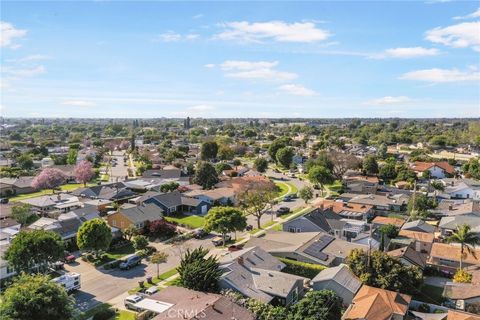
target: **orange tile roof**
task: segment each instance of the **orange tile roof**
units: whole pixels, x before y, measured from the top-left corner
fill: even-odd
[[[404,316],[408,309],[411,300],[411,296],[383,289],[371,287],[366,285],[363,285],[354,298],[351,306],[344,315],[344,319],[355,319],[378,320],[386,320],[391,319],[392,315],[396,314]]]
[[[440,162],[416,162],[412,165],[412,169],[415,171],[419,172],[423,172],[429,169],[434,166],[440,167],[448,173],[453,174],[455,170],[453,166],[451,166],[448,162],[442,161]]]
[[[381,216],[377,216],[373,219],[372,223],[380,224],[385,225],[391,224],[395,226],[400,228],[406,222],[403,220],[398,218],[386,217]]]
[[[432,247],[429,260],[430,262],[432,257],[446,259],[454,261],[460,261],[460,255],[461,249],[459,245],[443,243],[439,243],[435,242]],[[473,257],[471,254],[467,253],[465,258],[463,260],[464,263],[475,264],[480,264],[480,248],[475,249],[477,258]]]
[[[425,242],[433,243],[434,238],[434,234],[432,233],[421,232],[415,231],[405,230],[401,230],[399,233],[400,236],[402,236],[413,239],[418,241]]]
[[[338,201],[330,200],[324,200],[322,204],[320,206],[324,209],[330,209],[334,212],[338,214],[343,211],[350,211],[366,213],[370,211],[373,207],[372,205],[367,205],[356,203],[350,203]]]
[[[447,320],[480,320],[480,316],[474,314],[463,312],[458,311],[449,309],[448,312],[447,316]]]

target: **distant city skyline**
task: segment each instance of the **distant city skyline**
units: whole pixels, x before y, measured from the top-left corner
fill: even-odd
[[[2,1],[1,34],[1,115],[7,117],[152,118],[168,117],[241,118],[378,118],[480,117],[480,10],[478,2],[426,1],[342,2],[154,2],[118,2],[110,1],[76,2]]]

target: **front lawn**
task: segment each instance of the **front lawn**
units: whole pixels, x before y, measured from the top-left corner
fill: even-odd
[[[160,274],[159,277],[156,277],[156,276],[152,278],[152,284],[145,282],[143,288],[149,288],[154,285],[156,285],[160,282],[165,280],[177,274],[177,272],[176,268],[174,268],[172,269]],[[137,287],[128,291],[129,294],[134,294],[138,292],[142,289],[140,286]]]
[[[11,202],[15,202],[26,199],[31,198],[37,197],[45,195],[53,195],[53,191],[50,189],[47,189],[27,194],[18,195],[13,197],[8,200]],[[74,184],[67,184],[60,186],[60,190],[63,191],[72,191],[83,187],[83,184],[80,184],[76,183]],[[91,186],[95,184],[87,184],[87,186]]]
[[[187,228],[194,229],[200,228],[204,226],[205,222],[205,218],[201,216],[193,215],[175,214],[177,215],[169,216],[164,217],[167,221],[175,223],[179,225],[179,226],[183,226]]]
[[[106,254],[110,259],[115,260],[121,259],[127,255],[135,253],[135,250],[131,242],[129,244],[122,247],[110,250],[107,252],[106,253]]]
[[[441,305],[445,300],[446,299],[442,297],[443,289],[444,288],[426,284],[424,284],[421,289],[421,291],[413,296],[413,299],[424,302],[434,304]]]
[[[115,320],[135,320],[136,318],[136,313],[124,310],[119,310],[116,315],[115,318]]]
[[[275,181],[275,185],[279,188],[279,190],[277,193],[278,198],[283,197],[288,194],[289,190],[287,183],[280,181]]]

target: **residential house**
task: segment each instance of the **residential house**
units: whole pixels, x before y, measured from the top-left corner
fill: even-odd
[[[238,251],[226,254],[219,258],[220,268],[223,272],[218,283],[221,289],[231,289],[239,292],[247,297],[255,299],[265,303],[270,303],[276,305],[288,306],[295,303],[304,295],[305,289],[304,285],[309,279],[291,274],[280,272],[286,265],[259,247],[255,246]]]
[[[480,283],[467,283],[447,282],[444,287],[444,292],[443,290],[442,296],[447,299],[450,303],[454,305],[456,309],[469,311],[472,306],[477,308],[480,307]]]
[[[204,201],[211,205],[218,204],[228,205],[229,204],[235,204],[236,200],[235,197],[235,193],[233,188],[216,188],[218,189],[204,190],[194,190],[183,193],[186,196]]]
[[[48,167],[53,168],[59,170],[66,176],[66,182],[75,182],[76,180],[75,169],[75,165],[51,165]]]
[[[189,197],[185,196],[178,191],[174,191],[167,193],[148,193],[143,196],[139,200],[140,203],[149,203],[154,204],[158,206],[163,210],[165,214],[169,215],[175,213],[190,213],[202,215],[207,213],[210,206],[208,203],[202,200]]]
[[[67,241],[75,241],[77,232],[83,222],[79,218],[74,215],[61,215],[58,219],[54,219],[45,217],[42,217],[33,223],[28,226],[27,229],[34,230],[40,230],[53,231],[61,236],[62,240]]]
[[[339,201],[328,200],[324,200],[320,206],[320,209],[324,211],[330,211],[336,214],[342,218],[348,219],[361,220],[365,221],[373,215],[373,206],[369,205],[354,203]]]
[[[311,232],[293,233],[281,231],[268,231],[260,237],[252,237],[244,247],[254,246],[258,246],[275,256],[303,262],[319,264],[328,267],[336,266],[344,262],[349,253],[353,249],[360,249],[367,250],[368,246],[358,244],[335,238],[332,236],[322,232]]]
[[[427,260],[427,264],[443,272],[454,274],[459,267],[460,258],[460,254],[461,250],[460,245],[456,244],[451,244],[434,242],[431,249],[429,258]],[[480,263],[480,248],[474,249],[476,257],[471,254],[467,252],[463,260],[462,261],[463,267],[467,267],[478,264]]]
[[[156,220],[163,219],[163,210],[158,206],[154,204],[145,203],[137,206],[129,205],[126,207],[120,208],[115,212],[107,216],[108,224],[112,227],[124,230],[132,225],[139,229],[143,228],[148,222],[151,222]]]
[[[399,233],[398,237],[392,240],[391,243],[396,241],[401,240],[409,239],[411,241],[405,243],[411,244],[414,250],[421,253],[429,255],[434,241],[435,236],[434,233],[429,233],[417,231],[404,230],[402,229]]]
[[[226,319],[245,320],[254,320],[255,316],[251,312],[225,297],[221,295],[212,293],[208,293],[192,290],[186,288],[174,286],[170,286],[150,296],[146,299],[156,301],[157,303],[144,304],[148,310],[158,313],[152,320],[195,320],[200,318],[212,320],[222,320]]]
[[[457,227],[466,224],[471,227],[471,232],[477,233],[478,236],[480,236],[480,216],[472,215],[459,215],[461,216],[456,216],[442,217],[440,221],[438,226],[440,230],[443,237],[449,237],[452,233],[456,231]]]
[[[389,225],[393,225],[398,228],[400,229],[403,225],[405,222],[403,219],[391,217],[377,216],[372,220],[372,224],[374,229],[378,229],[383,226]]]
[[[406,194],[401,193],[393,194],[351,194],[346,193],[340,195],[339,198],[349,203],[356,204],[368,205],[373,206],[373,211],[378,214],[388,214],[394,212],[401,212],[406,210],[407,204],[410,197]]]
[[[436,228],[432,225],[428,223],[423,220],[418,219],[418,220],[411,221],[404,223],[402,227],[401,226],[401,230],[408,231],[419,232],[428,233],[434,233]]]
[[[11,196],[15,195],[26,194],[34,192],[36,190],[31,186],[32,180],[33,182],[34,177],[20,177],[16,178],[0,178],[0,196]]]
[[[356,294],[362,285],[362,283],[351,271],[346,264],[341,264],[338,266],[324,269],[316,276],[312,279],[310,283],[313,290],[323,290],[325,289],[334,291],[343,301],[343,305],[350,305],[352,302]]]
[[[111,201],[122,202],[137,196],[137,194],[125,187],[124,183],[111,183],[113,184],[99,185],[83,188],[79,188],[73,191],[72,194],[83,198],[94,199],[101,199]]]
[[[377,190],[379,185],[379,181],[378,177],[374,176],[354,175],[352,176],[347,176],[343,178],[344,183],[346,188],[348,192],[365,194],[375,194]]]
[[[408,295],[383,289],[363,285],[354,298],[351,304],[343,315],[341,320],[397,320],[406,319],[406,317],[412,297]]]
[[[452,176],[455,172],[455,168],[446,161],[439,162],[416,162],[411,165],[411,169],[416,172],[418,176],[422,176],[424,172],[428,171],[433,179],[434,178],[441,179]]]
[[[83,202],[85,206],[95,206],[99,212],[106,212],[108,209],[113,203],[112,201],[103,199],[97,199],[85,200],[85,198]]]
[[[471,313],[464,312],[456,310],[449,309],[448,311],[446,320],[480,320],[480,315],[476,315]]]
[[[423,270],[426,266],[427,254],[415,250],[412,245],[408,245],[408,246],[401,248],[389,251],[386,253],[390,256],[399,259],[402,264],[409,266],[416,266]]]
[[[460,199],[469,199],[480,200],[480,181],[473,179],[461,179],[448,178],[440,180],[446,188],[442,191],[442,195],[448,195],[449,198]]]
[[[440,201],[435,209],[431,210],[436,216],[441,217],[451,216],[468,215],[473,215],[480,216],[480,201],[472,200],[473,199],[460,200],[444,199]]]
[[[58,193],[56,194],[46,195],[38,197],[30,198],[19,200],[19,202],[30,205],[32,209],[38,211],[42,213],[47,213],[51,211],[57,210],[61,212],[67,212],[83,206],[83,205],[79,200],[79,198],[71,194],[63,193]]]

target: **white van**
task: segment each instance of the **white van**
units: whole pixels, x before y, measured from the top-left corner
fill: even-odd
[[[141,311],[141,309],[137,308],[135,305],[143,299],[143,297],[138,295],[132,295],[125,298],[124,303],[125,307],[128,309],[136,311]]]

